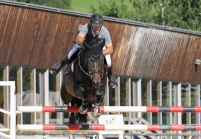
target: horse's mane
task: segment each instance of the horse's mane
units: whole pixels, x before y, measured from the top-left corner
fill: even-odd
[[[105,40],[103,40],[105,39],[101,40],[96,44],[98,45],[90,45],[92,46],[88,45],[85,41],[84,44],[85,45],[83,45],[85,50],[83,51],[87,51],[88,56],[90,56],[91,57],[93,61],[97,61],[100,57],[102,54],[103,48],[105,44]]]

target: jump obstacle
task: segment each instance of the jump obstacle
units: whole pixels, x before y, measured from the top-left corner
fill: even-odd
[[[192,125],[113,125],[95,124],[90,124],[74,125],[70,125],[52,124],[34,125],[27,125],[23,124],[25,125],[17,125],[18,129],[21,130],[27,131],[32,130],[42,131],[47,130],[116,130],[114,131],[118,130],[120,131],[127,130],[131,130],[129,131],[135,130],[152,131],[166,130],[177,131],[190,130],[199,131],[201,130],[201,126],[200,124]]]
[[[201,106],[188,107],[176,106],[139,106],[100,106],[100,113],[109,112],[201,112]],[[20,112],[79,112],[79,107],[75,106],[17,106],[17,111]],[[88,110],[88,112],[92,112],[94,107],[92,107],[92,108]]]
[[[1,131],[5,130],[10,132],[10,135],[5,134],[0,132],[0,135],[5,136],[5,137],[15,139],[16,137],[16,131],[23,130],[26,131],[37,130],[41,131],[50,130],[104,130],[131,130],[129,131],[136,130],[145,130],[149,131],[166,130],[178,131],[189,130],[199,131],[201,130],[201,126],[200,124],[190,125],[118,125],[105,125],[99,124],[86,125],[88,124],[80,125],[63,125],[55,124],[33,125],[17,125],[17,130],[16,129],[15,124],[16,126],[16,108],[15,83],[13,82],[0,82],[0,85],[5,86],[10,86],[10,90],[12,93],[10,96],[10,112],[0,109],[0,112],[2,112],[9,115],[10,117],[10,128],[8,128],[0,130]],[[101,113],[108,112],[201,112],[201,106],[188,107],[176,106],[169,106],[171,107],[163,106],[102,106],[100,107],[100,111]],[[17,111],[22,112],[78,112],[80,107],[63,106],[17,106]],[[93,106],[92,108],[88,110],[89,112],[93,111]]]
[[[114,125],[103,125],[99,124],[86,125],[88,124],[80,125],[69,125],[49,124],[46,124],[42,125],[19,125],[17,126],[19,130],[23,130],[27,131],[32,130],[37,130],[41,131],[50,130],[122,130],[143,130],[148,131],[167,130],[178,131],[187,130],[191,130],[200,131],[201,129],[201,125],[197,124],[198,125],[118,125],[120,126]],[[201,112],[201,106],[186,107],[178,106],[126,106],[100,106],[100,113],[111,112]],[[17,106],[17,111],[20,112],[79,112],[79,107],[75,106]],[[94,108],[95,107],[91,107],[88,111],[88,112],[92,112]]]
[[[8,123],[10,129],[9,130],[10,134],[8,135],[2,132],[0,132],[0,135],[5,137],[8,138],[12,139],[16,139],[16,102],[15,87],[15,81],[0,81],[0,86],[9,86],[10,88],[10,106],[9,111],[8,111],[1,109],[0,110],[2,113],[7,114],[10,120],[9,119]],[[8,128],[4,128],[6,129],[2,129],[2,131],[4,130],[8,130]]]

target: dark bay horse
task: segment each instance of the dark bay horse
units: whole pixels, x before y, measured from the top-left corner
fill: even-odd
[[[105,65],[104,61],[104,57],[102,54],[102,50],[105,44],[104,40],[100,41],[96,45],[90,46],[89,44],[85,43],[84,44],[84,49],[81,49],[78,55],[77,61],[76,59],[73,64],[73,68],[74,72],[69,72],[71,73],[64,74],[63,80],[60,93],[61,93],[61,97],[63,101],[65,104],[69,104],[71,101],[71,106],[79,106],[79,113],[75,116],[73,112],[70,114],[69,123],[72,124],[78,123],[76,124],[86,123],[88,119],[87,113],[88,109],[90,109],[94,104],[94,108],[92,114],[95,118],[96,118],[100,116],[100,114],[99,110],[100,104],[103,100],[105,93],[106,89],[107,75],[107,68]]]

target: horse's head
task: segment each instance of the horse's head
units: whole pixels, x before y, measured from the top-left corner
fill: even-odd
[[[88,67],[89,75],[92,80],[93,84],[95,88],[99,88],[100,87],[104,72],[104,59],[103,55],[100,55],[100,56],[96,61],[93,57],[89,56],[88,59]]]
[[[103,48],[105,44],[105,42],[103,39],[98,45],[92,46],[91,46],[86,43],[84,45],[86,49],[84,50],[85,52],[85,57],[86,55],[85,59],[87,56],[87,64],[88,74],[92,81],[94,87],[97,89],[101,86],[103,77],[104,75],[104,70],[105,66],[104,61],[104,56],[102,54]]]

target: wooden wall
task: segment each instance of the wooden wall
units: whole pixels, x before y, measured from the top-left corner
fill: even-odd
[[[110,31],[114,47],[114,52],[112,56],[114,68],[114,74],[123,76],[127,76],[141,78],[146,78],[184,82],[201,83],[201,67],[195,67],[195,60],[201,58],[201,36],[176,32],[149,27],[145,27],[107,20],[105,20],[104,24],[108,29]],[[79,24],[86,24],[89,20],[89,15],[78,14],[74,15],[67,11],[65,13],[61,13],[47,10],[41,10],[28,6],[18,6],[2,3],[0,0],[0,64],[25,66],[37,68],[47,69],[60,60],[64,55],[67,52],[73,47],[72,41],[76,39]]]

